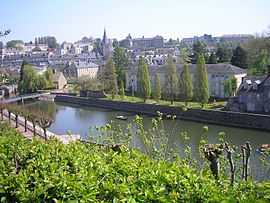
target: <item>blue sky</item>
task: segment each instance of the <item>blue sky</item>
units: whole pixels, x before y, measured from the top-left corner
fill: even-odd
[[[211,34],[216,37],[225,34],[239,33],[248,34],[260,33],[264,30],[267,30],[270,23],[270,0],[168,0],[0,0],[0,8],[1,12],[0,23],[0,31],[9,28],[13,31],[9,36],[1,39],[5,42],[12,39],[21,39],[25,41],[34,40],[35,37],[48,35],[55,36],[59,42],[66,41],[75,41],[80,39],[84,36],[102,37],[104,26],[106,26],[108,37],[113,38],[123,39],[130,33],[132,37],[151,37],[157,35],[163,36],[167,39],[189,37],[196,35]]]

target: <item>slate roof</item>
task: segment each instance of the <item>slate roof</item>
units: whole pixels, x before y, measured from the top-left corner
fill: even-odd
[[[239,88],[239,91],[245,92],[249,92],[253,91],[254,92],[258,92],[263,91],[263,87],[267,78],[266,76],[247,76],[243,78],[243,82],[241,84]],[[253,89],[253,85],[256,84],[257,84],[258,89]],[[246,86],[248,88],[245,88],[245,84]]]
[[[78,61],[71,61],[72,68],[73,67],[77,68],[75,69],[91,68],[97,68],[98,66],[97,64],[90,62],[86,63],[85,61],[79,61],[79,64],[77,63]]]
[[[217,73],[226,74],[233,74],[231,75],[240,74],[245,74],[248,72],[244,69],[237,67],[230,64],[206,64],[206,66],[208,74],[219,74]],[[155,65],[151,66],[148,66],[149,70],[149,73],[154,73],[158,72],[161,73],[165,73],[165,66],[167,65]],[[197,65],[195,64],[188,64],[188,66],[190,73],[194,73],[197,67]],[[182,64],[176,66],[176,70],[177,74],[180,74],[183,69],[184,64]],[[137,70],[137,66],[136,68],[133,70]]]

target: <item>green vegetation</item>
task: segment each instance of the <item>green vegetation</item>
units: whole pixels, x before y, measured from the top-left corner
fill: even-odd
[[[103,86],[104,87],[103,89],[107,90],[112,94],[112,98],[113,100],[116,95],[117,97],[118,92],[117,77],[116,72],[115,65],[114,61],[112,57],[110,57],[107,62],[105,71],[102,78]]]
[[[176,72],[176,66],[173,58],[172,55],[169,55],[167,59],[167,62],[165,68],[165,83],[163,91],[165,96],[171,101],[171,105],[173,105],[173,103],[177,95],[178,89],[178,80]]]
[[[117,80],[120,87],[121,80],[122,81],[123,81],[125,85],[126,75],[125,77],[126,71],[127,69],[129,64],[127,56],[125,52],[124,48],[120,47],[121,46],[116,46],[114,50],[113,57],[113,58],[115,65],[117,77]]]
[[[157,103],[159,103],[161,96],[161,92],[160,79],[158,73],[156,73],[155,76],[154,80],[154,84],[153,97],[152,95],[153,99],[155,99]]]
[[[41,75],[38,75],[37,72],[34,67],[31,66],[27,61],[23,61],[21,68],[19,83],[18,88],[20,94],[24,94],[36,92],[38,88],[39,89],[48,88],[53,86],[53,72],[51,69],[47,69],[45,73]]]
[[[115,148],[114,139],[121,140],[124,145],[129,147],[132,140],[132,133],[123,133],[122,129],[113,128],[113,123],[95,129],[102,138],[102,143],[106,143],[109,147],[77,142],[72,142],[65,145],[54,139],[45,142],[35,139],[31,142],[21,137],[19,133],[9,129],[7,124],[0,125],[0,192],[1,202],[67,202],[71,201],[94,202],[268,202],[270,197],[270,185],[269,181],[259,183],[249,178],[245,181],[236,174],[242,171],[235,171],[236,176],[232,186],[231,177],[228,171],[230,167],[226,155],[227,149],[237,149],[233,146],[224,149],[220,144],[210,146],[204,138],[207,128],[205,126],[197,152],[200,156],[196,159],[191,156],[191,149],[188,143],[190,139],[186,131],[181,134],[184,147],[180,149],[183,155],[179,156],[179,151],[170,151],[167,146],[170,141],[170,136],[164,131],[161,117],[152,120],[153,127],[149,131],[145,131],[142,124],[142,118],[136,116],[136,134],[143,145],[143,154],[131,148],[119,147]],[[207,151],[220,147],[219,161],[221,168],[216,175],[209,169]],[[236,165],[242,161],[237,153],[233,156]],[[225,143],[221,133],[219,143]],[[109,136],[104,136],[107,131]]]
[[[204,106],[204,104],[208,102],[209,98],[209,94],[208,79],[207,71],[205,63],[204,56],[201,54],[198,59],[197,68],[195,73],[194,90],[194,97],[197,102],[201,103],[202,109]]]
[[[226,93],[230,96],[234,96],[237,90],[237,78],[233,76],[233,77],[230,78],[225,81],[224,88],[225,93]]]
[[[191,77],[187,64],[185,64],[183,70],[180,75],[179,83],[179,96],[180,100],[185,102],[187,107],[189,101],[193,98],[193,86]]]
[[[151,89],[150,78],[149,76],[147,63],[145,58],[141,56],[140,55],[139,64],[137,78],[137,93],[140,98],[144,98],[143,99],[146,104],[146,100],[150,98],[151,93]]]
[[[248,64],[247,63],[247,58],[245,50],[240,46],[237,46],[236,49],[233,50],[233,54],[230,61],[232,65],[234,65],[241,68],[246,69]]]
[[[267,68],[270,63],[270,52],[264,49],[259,51],[250,59],[250,61],[249,74],[257,76],[261,76],[266,75],[268,74],[268,70]]]

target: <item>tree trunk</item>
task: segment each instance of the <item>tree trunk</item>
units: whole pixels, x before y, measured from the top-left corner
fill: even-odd
[[[33,123],[33,131],[35,137],[36,135],[36,130],[34,122]]]
[[[9,119],[9,123],[11,123],[11,112],[9,110],[8,115]]]
[[[43,128],[44,132],[45,139],[47,142],[47,139],[46,128]]]
[[[25,116],[25,132],[27,132],[27,118]]]
[[[173,105],[173,100],[171,100],[171,105]]]
[[[185,101],[186,108],[188,105],[188,101]]]
[[[15,119],[16,125],[15,129],[16,128],[20,127],[18,125],[18,116],[19,115],[15,114]]]
[[[3,109],[1,109],[1,116],[2,122],[4,120],[3,115]]]

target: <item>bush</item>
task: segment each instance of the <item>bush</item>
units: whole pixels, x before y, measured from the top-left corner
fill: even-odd
[[[123,151],[119,154],[112,151],[108,151],[108,148],[91,144],[78,142],[65,145],[56,140],[51,140],[47,142],[43,142],[38,140],[31,142],[23,138],[16,132],[12,130],[5,129],[0,131],[0,192],[1,202],[53,202],[73,200],[78,200],[90,202],[265,202],[269,201],[270,195],[270,182],[258,183],[252,181],[244,182],[240,181],[236,183],[234,187],[230,186],[229,180],[215,180],[209,170],[198,170],[194,167],[183,162],[181,158],[169,162],[163,159],[151,159],[147,156],[134,150]]]

